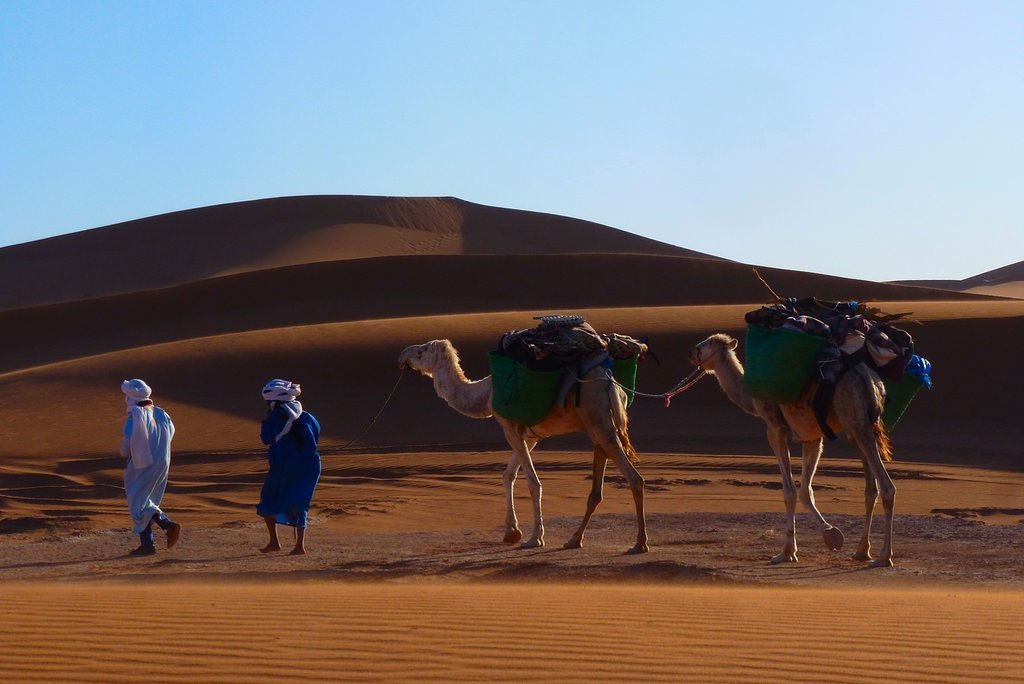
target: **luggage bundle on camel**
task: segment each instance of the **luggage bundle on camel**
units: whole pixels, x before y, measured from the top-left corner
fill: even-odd
[[[798,299],[791,298],[767,305],[746,314],[747,329],[744,384],[752,396],[774,403],[789,403],[805,397],[806,393],[813,391],[812,405],[825,436],[835,439],[826,419],[835,383],[850,368],[863,363],[874,369],[885,384],[887,396],[881,419],[889,431],[894,427],[922,386],[931,389],[930,363],[915,354],[911,335],[891,323],[906,318],[909,314],[887,314],[858,302],[826,302],[814,298]]]
[[[500,339],[497,350],[489,354],[493,387],[492,408],[501,416],[528,426],[540,423],[548,414],[553,406],[565,404],[572,390],[586,373],[596,367],[605,367],[610,373],[610,378],[627,392],[627,406],[632,403],[635,390],[638,363],[649,351],[644,342],[622,334],[600,334],[579,315],[550,315],[536,317],[540,322],[536,328],[506,332]]]

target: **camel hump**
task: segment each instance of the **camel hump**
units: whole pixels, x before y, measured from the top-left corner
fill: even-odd
[[[815,404],[824,435],[835,438],[822,421],[831,400],[831,391],[845,374],[858,367],[870,368],[879,388],[884,383],[885,387],[880,396],[885,405],[879,408],[885,428],[891,431],[921,386],[930,387],[930,363],[915,354],[911,335],[891,323],[909,314],[887,314],[858,302],[825,302],[812,298],[786,299],[747,313],[745,319],[747,326],[744,385],[751,396],[769,402],[782,404],[796,401],[812,383],[818,383],[819,389]]]

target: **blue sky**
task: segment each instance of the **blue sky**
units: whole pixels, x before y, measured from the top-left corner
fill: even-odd
[[[584,218],[663,241],[745,262],[870,279],[963,278],[1024,259],[1024,2],[616,2],[383,0],[316,2],[73,2],[0,2],[0,246],[183,209],[264,197],[313,194],[453,195],[473,202]]]

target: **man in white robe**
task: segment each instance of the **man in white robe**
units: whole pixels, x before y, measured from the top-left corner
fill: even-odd
[[[141,379],[124,380],[121,386],[127,406],[127,416],[120,451],[122,457],[128,459],[125,469],[125,492],[133,524],[133,531],[140,535],[140,546],[132,551],[130,555],[152,555],[156,553],[151,524],[155,523],[167,533],[167,548],[172,548],[180,538],[181,526],[171,521],[159,507],[167,485],[171,451],[171,443],[175,429],[169,415],[150,400],[151,390]]]

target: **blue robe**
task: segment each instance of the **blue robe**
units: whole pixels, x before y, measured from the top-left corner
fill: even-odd
[[[169,415],[157,406],[149,409],[133,409],[141,418],[145,411],[152,411],[153,420],[148,429],[135,433],[134,426],[136,416],[130,413],[124,427],[123,455],[130,457],[126,465],[124,477],[125,491],[135,533],[140,533],[147,529],[153,514],[162,512],[159,506],[167,486],[171,452],[171,442],[175,429]],[[137,439],[146,440],[143,444],[133,443],[133,432]]]
[[[307,527],[307,515],[321,471],[321,462],[317,447],[320,434],[320,425],[314,416],[305,411],[295,419],[289,432],[278,441],[274,441],[283,428],[289,417],[283,408],[276,407],[261,424],[261,441],[269,446],[269,469],[262,488],[257,513],[263,517],[275,517],[278,523],[303,528]]]

